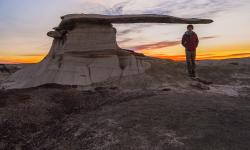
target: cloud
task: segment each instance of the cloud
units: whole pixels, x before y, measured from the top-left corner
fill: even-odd
[[[136,33],[140,32],[140,30],[136,30],[133,28],[129,29],[127,29],[120,31],[118,31],[117,35],[120,36],[126,35],[132,32],[138,32]]]
[[[236,8],[244,4],[247,1],[241,0],[236,1],[228,0],[191,0],[193,1],[187,0],[156,0],[152,6],[150,7],[143,8],[141,7],[140,11],[143,13],[164,14],[177,16],[184,17],[207,17],[212,18],[219,13],[231,9]],[[141,0],[136,0],[139,1],[143,1]]]
[[[217,36],[206,36],[198,38],[201,40],[212,39],[219,37]]]
[[[143,31],[144,29],[145,31],[145,28],[153,26],[153,24],[135,24],[133,25],[117,25],[118,28],[126,28],[124,29],[118,30],[117,34],[118,36],[122,36],[126,35],[125,36],[130,33],[139,33]]]
[[[112,15],[116,14],[114,15],[121,15],[125,12],[123,12],[125,7],[129,5],[130,2],[133,2],[130,0],[122,2],[116,4],[111,8],[106,10],[106,14]]]
[[[83,11],[83,13],[98,13],[108,15],[121,15],[125,13],[124,10],[124,8],[128,7],[133,1],[131,0],[122,0],[124,1],[117,0],[119,1],[105,0],[101,1],[97,0],[76,0],[76,2],[80,3]],[[108,5],[111,3],[111,6]]]
[[[130,38],[127,38],[123,39],[117,42],[120,44],[126,43],[132,41],[134,39]]]
[[[250,53],[240,53],[236,54],[225,55],[219,56],[212,56],[202,57],[203,61],[205,59],[220,59],[233,58],[237,58],[250,57]]]
[[[92,13],[101,13],[109,15],[116,15],[136,13],[157,14],[162,14],[178,16],[183,17],[213,17],[217,14],[243,5],[248,2],[245,0],[239,0],[235,1],[229,0],[191,0],[193,1],[187,0],[158,0],[144,2],[146,1],[144,0],[95,0],[77,0],[83,3],[83,11],[87,13],[91,12]]]
[[[250,53],[241,53],[237,54],[235,54],[227,55],[231,57],[238,56],[250,56]]]
[[[163,41],[155,43],[151,44],[148,44],[136,46],[133,48],[137,51],[143,50],[158,49],[166,47],[174,46],[180,44],[180,41]]]
[[[162,59],[169,59],[177,61],[182,61],[186,59],[186,56],[184,55],[173,55],[173,56],[162,54],[157,54],[159,55],[154,55],[150,57],[154,57]]]
[[[16,56],[29,57],[36,57],[45,56],[47,54],[20,54],[18,55],[14,55]]]
[[[147,44],[135,46],[132,48],[137,51],[148,50],[156,50],[161,48],[165,48],[178,45],[182,42],[179,40],[175,40],[177,41],[163,41],[155,43],[149,44]],[[218,37],[216,36],[206,36],[205,37],[201,37],[198,39],[202,40],[211,39]]]

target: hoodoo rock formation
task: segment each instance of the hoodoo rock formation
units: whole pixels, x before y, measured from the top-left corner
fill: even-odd
[[[19,88],[25,88],[34,87],[45,84],[52,83],[67,85],[81,85],[83,86],[108,80],[114,78],[120,78],[125,76],[143,73],[146,69],[150,68],[150,63],[144,60],[147,58],[142,54],[139,54],[132,51],[121,49],[116,42],[116,30],[112,25],[112,23],[170,23],[193,24],[206,24],[214,21],[207,19],[186,19],[163,15],[124,15],[112,16],[92,14],[71,14],[61,17],[62,21],[58,27],[54,28],[55,31],[50,31],[47,35],[54,38],[52,46],[48,55],[40,63],[29,66],[13,74],[3,85],[3,87],[8,89]]]

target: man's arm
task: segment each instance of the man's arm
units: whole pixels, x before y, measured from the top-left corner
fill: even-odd
[[[181,42],[184,47],[186,47],[186,42],[187,44],[185,33],[182,38],[182,42]]]
[[[199,39],[197,35],[198,34],[195,34],[196,40],[196,47],[198,47],[199,43]]]

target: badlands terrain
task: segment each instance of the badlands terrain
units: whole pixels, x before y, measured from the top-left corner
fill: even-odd
[[[151,64],[151,68],[142,73],[134,75],[119,77],[104,82],[96,83],[90,86],[64,86],[57,84],[47,84],[32,88],[20,89],[0,90],[0,149],[9,150],[103,150],[246,150],[250,148],[250,58],[215,61],[199,61],[197,71],[202,81],[196,81],[187,77],[185,63],[149,58],[145,60]],[[0,65],[0,83],[7,79],[11,74],[29,65]]]

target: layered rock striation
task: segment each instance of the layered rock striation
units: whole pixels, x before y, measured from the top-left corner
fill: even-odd
[[[113,16],[109,16],[93,14],[88,15],[86,14],[70,14],[62,17],[62,21],[58,27],[54,28],[54,31],[50,31],[47,35],[54,38],[53,43],[48,55],[40,63],[29,66],[13,74],[2,86],[7,89],[20,88],[26,88],[40,86],[40,85],[52,83],[66,85],[74,85],[85,86],[115,78],[143,73],[146,69],[150,68],[150,63],[144,60],[148,58],[143,55],[132,51],[121,49],[116,42],[116,30],[112,25],[112,23],[141,23],[145,22],[152,23],[211,23],[213,20],[199,19],[185,19],[168,16],[158,15],[133,15]]]

